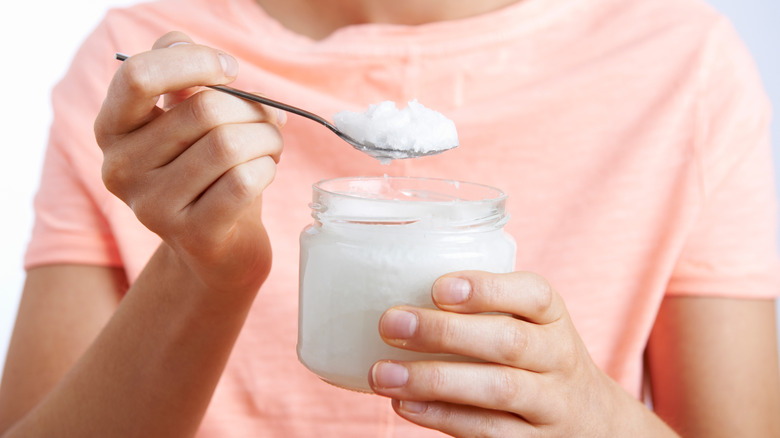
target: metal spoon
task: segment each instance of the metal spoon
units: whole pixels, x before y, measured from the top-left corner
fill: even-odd
[[[384,160],[414,158],[441,153],[445,150],[419,151],[381,148],[369,143],[361,143],[339,129],[333,124],[329,122],[325,119],[317,115],[299,108],[241,90],[227,86],[219,85],[208,86],[206,87],[219,91],[247,100],[259,103],[283,110],[309,119],[321,124],[358,150],[378,159]],[[125,61],[130,56],[120,53],[115,53],[115,58],[120,61]]]

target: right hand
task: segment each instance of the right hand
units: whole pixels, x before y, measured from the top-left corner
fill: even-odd
[[[285,119],[276,110],[199,86],[231,83],[236,78],[238,68],[235,59],[221,51],[194,44],[184,33],[172,32],[160,38],[151,50],[131,57],[120,66],[112,81],[95,125],[96,139],[104,154],[103,177],[106,187],[129,206],[144,225],[162,238],[179,260],[210,290],[256,292],[270,270],[271,258],[270,242],[261,220],[261,193],[273,180],[282,149],[282,142],[279,130]],[[163,108],[156,106],[161,95],[165,99]]]

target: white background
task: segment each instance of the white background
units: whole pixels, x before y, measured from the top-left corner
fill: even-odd
[[[3,362],[24,277],[21,261],[32,223],[32,197],[37,185],[50,115],[48,95],[52,86],[64,72],[69,60],[80,43],[109,7],[131,4],[133,0],[6,1],[0,16],[0,78],[2,102],[0,106],[0,131],[5,139],[2,143],[3,158],[0,162],[0,204],[2,208],[2,225],[0,229],[0,365]],[[780,116],[780,25],[780,3],[776,0],[711,0],[711,3],[730,16],[753,52],[777,112]],[[779,115],[773,126],[775,142],[775,164],[779,170],[780,119]]]

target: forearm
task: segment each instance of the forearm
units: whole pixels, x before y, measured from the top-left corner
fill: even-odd
[[[8,432],[6,436],[191,436],[199,424],[256,292],[251,290],[217,294],[206,289],[166,245],[162,245],[123,300],[116,312],[92,345],[70,371],[41,402]]]
[[[778,436],[780,429],[780,377],[778,373],[775,308],[773,300],[758,300],[714,298],[677,297],[665,299],[661,307],[648,349],[648,360],[655,408],[659,415],[686,437]]]

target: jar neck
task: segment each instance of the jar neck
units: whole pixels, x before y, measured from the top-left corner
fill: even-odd
[[[389,227],[438,232],[461,232],[484,231],[502,228],[508,219],[505,207],[506,195],[498,189],[478,184],[447,180],[420,178],[375,177],[371,178],[345,178],[323,181],[313,186],[312,216],[322,225]]]

